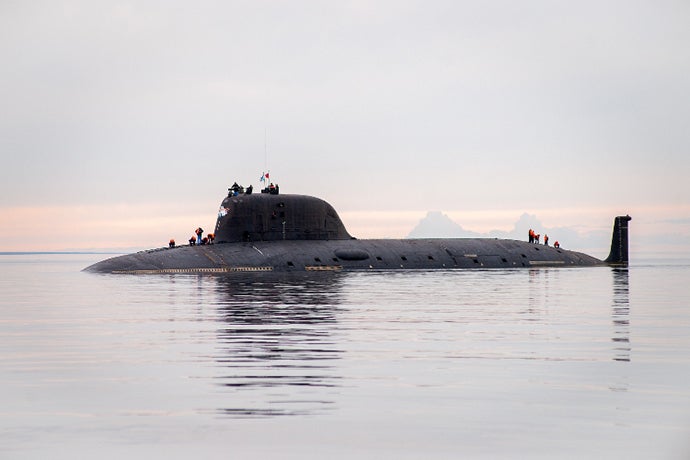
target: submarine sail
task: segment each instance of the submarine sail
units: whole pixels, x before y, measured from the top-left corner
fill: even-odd
[[[301,195],[247,194],[226,197],[221,204],[214,234],[217,243],[230,243],[260,241],[315,240],[339,240],[351,238],[334,208],[325,201],[314,197]]]

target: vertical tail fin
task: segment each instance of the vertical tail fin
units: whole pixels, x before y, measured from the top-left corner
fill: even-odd
[[[624,216],[619,216],[615,217],[612,237],[610,255],[603,261],[611,265],[628,266],[628,223],[632,218],[628,215]]]

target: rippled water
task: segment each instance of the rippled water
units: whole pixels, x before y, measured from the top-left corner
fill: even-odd
[[[166,275],[139,276],[86,274],[78,271],[104,255],[0,255],[0,458],[360,458],[690,458],[690,266],[648,263],[621,270],[606,268],[364,273],[313,273],[308,275],[236,274],[217,276]]]

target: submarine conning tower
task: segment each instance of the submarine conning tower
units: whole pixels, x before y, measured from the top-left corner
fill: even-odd
[[[302,195],[260,193],[262,194],[242,194],[226,197],[220,207],[214,233],[216,243],[292,240],[341,240],[352,239],[334,208],[327,202],[318,198]]]

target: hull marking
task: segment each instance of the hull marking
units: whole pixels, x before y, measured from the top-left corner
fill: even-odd
[[[273,267],[269,266],[261,266],[257,267],[217,267],[205,268],[201,267],[195,268],[179,268],[157,269],[120,270],[114,270],[110,273],[117,274],[169,274],[192,273],[216,273],[239,272],[273,271]]]

